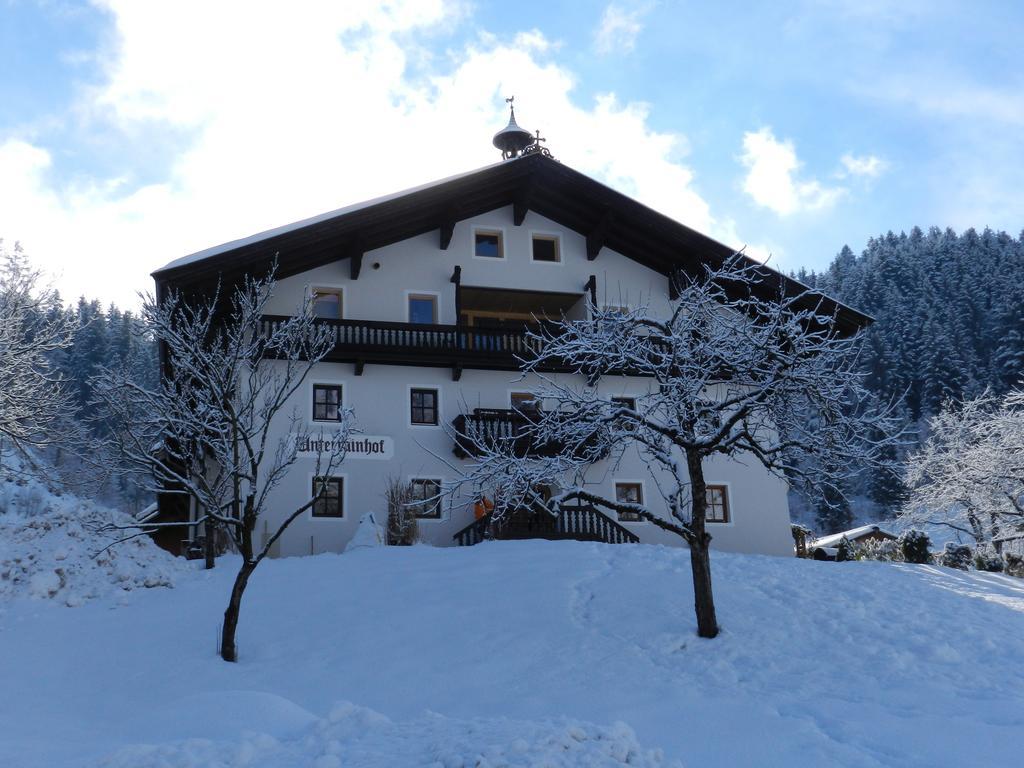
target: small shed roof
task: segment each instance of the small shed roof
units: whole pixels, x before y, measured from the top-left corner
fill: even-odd
[[[884,530],[878,524],[869,524],[819,538],[811,542],[809,546],[812,548],[827,548],[837,546],[844,537],[851,541],[855,541],[873,534],[879,535],[884,538],[895,539],[896,536]]]

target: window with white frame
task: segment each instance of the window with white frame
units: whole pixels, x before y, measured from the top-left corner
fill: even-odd
[[[641,482],[615,482],[615,498],[617,503],[624,504],[643,505],[643,490]],[[634,522],[643,520],[638,513],[632,512],[625,512],[619,511],[618,516],[619,521]]]
[[[311,291],[313,313],[315,317],[327,319],[341,319],[343,315],[343,292],[339,289],[315,288]]]
[[[414,513],[417,518],[432,519],[439,519],[441,515],[441,480],[434,478],[415,478],[410,481],[410,494]]]
[[[410,423],[414,425],[436,426],[439,422],[438,389],[420,388],[412,388],[410,392]]]
[[[474,255],[478,257],[499,259],[504,258],[503,241],[503,236],[500,230],[479,229],[474,231]]]
[[[438,315],[437,302],[437,296],[429,294],[409,294],[408,299],[408,320],[410,323],[425,324],[436,324]]]
[[[534,234],[532,237],[532,260],[537,262],[556,263],[560,262],[560,244],[558,236],[554,235],[548,235]]]

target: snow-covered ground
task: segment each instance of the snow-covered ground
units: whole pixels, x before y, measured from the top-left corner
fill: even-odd
[[[861,562],[836,564],[716,553],[713,563],[722,635],[711,641],[696,638],[687,551],[649,546],[532,541],[487,543],[466,549],[390,548],[267,562],[256,572],[243,605],[239,664],[225,664],[215,654],[215,636],[236,561],[225,557],[214,572],[190,571],[171,589],[134,590],[69,609],[56,601],[20,597],[0,605],[0,766],[274,766],[564,766],[640,765],[735,766],[1017,766],[1024,737],[1024,580],[931,567]]]

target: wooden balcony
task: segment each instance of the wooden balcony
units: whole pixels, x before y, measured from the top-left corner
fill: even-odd
[[[555,456],[564,452],[564,444],[540,441],[534,431],[534,421],[529,412],[509,409],[491,409],[477,408],[470,414],[459,414],[452,422],[455,439],[454,454],[460,458],[479,455],[482,448],[510,449],[517,456]],[[597,440],[588,438],[577,450],[580,455],[594,453],[593,460],[603,457],[593,451]]]
[[[457,374],[463,368],[518,370],[522,359],[529,357],[539,349],[539,342],[529,337],[526,329],[494,328],[479,328],[439,324],[422,324],[382,321],[320,319],[316,321],[329,328],[333,339],[333,348],[325,359],[330,362],[352,362],[360,373],[365,363],[451,367]],[[274,325],[287,321],[289,317],[266,315],[261,320],[264,334],[272,332]],[[550,370],[568,370],[554,367]]]

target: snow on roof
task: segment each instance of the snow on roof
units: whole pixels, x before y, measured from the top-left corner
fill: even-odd
[[[135,518],[137,522],[145,522],[151,519],[159,513],[158,504],[154,502],[141,510],[136,514]]]
[[[851,541],[857,540],[873,533],[878,533],[895,538],[893,535],[883,530],[877,524],[869,524],[860,527],[818,538],[811,542],[810,546],[816,548],[824,548],[837,546],[840,541],[844,537]]]
[[[493,164],[399,191],[344,207],[231,241],[184,256],[170,262],[154,272],[154,274],[196,263],[223,253],[300,229],[307,226],[325,221],[361,210],[470,176],[509,161],[504,160]]]

